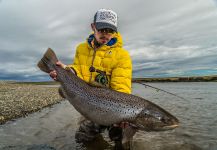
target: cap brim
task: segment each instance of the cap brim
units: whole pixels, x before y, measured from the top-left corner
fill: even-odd
[[[102,29],[107,28],[114,30],[116,33],[117,31],[117,27],[114,26],[114,25],[102,22],[96,22],[95,24],[96,26],[97,31],[98,30]]]

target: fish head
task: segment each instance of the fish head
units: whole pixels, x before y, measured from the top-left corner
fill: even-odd
[[[142,110],[140,114],[138,115],[136,119],[136,123],[135,123],[137,127],[141,130],[148,131],[160,131],[171,130],[179,126],[179,120],[174,116],[168,112],[156,105],[157,106],[153,105],[155,106],[148,107],[147,109]]]

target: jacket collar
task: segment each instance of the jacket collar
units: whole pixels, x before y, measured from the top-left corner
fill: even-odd
[[[106,50],[108,48],[115,47],[113,48],[122,47],[122,39],[120,33],[114,33],[113,37],[107,44],[102,46],[100,49],[101,49],[101,48]],[[87,37],[87,42],[89,47],[93,47],[91,45],[91,43],[94,38],[94,34],[90,34],[88,38]]]

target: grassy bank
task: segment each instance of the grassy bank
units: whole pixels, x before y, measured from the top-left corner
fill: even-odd
[[[45,107],[52,105],[61,101],[63,99],[59,96],[58,92],[58,88],[57,86],[51,87],[53,86],[44,86],[47,85],[52,85],[54,82],[52,84],[46,83],[48,84],[42,83],[21,83],[9,82],[1,81],[0,84],[0,124],[2,124],[9,120],[28,115],[28,114],[39,110]]]
[[[131,81],[136,82],[142,82],[140,81],[145,82],[217,82],[217,75],[213,76],[202,76],[186,77],[173,77],[157,78],[133,78],[133,80]]]
[[[42,82],[12,82],[16,84],[20,84],[33,85],[59,85],[59,83],[54,81],[46,81]]]

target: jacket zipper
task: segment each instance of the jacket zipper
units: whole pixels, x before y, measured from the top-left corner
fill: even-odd
[[[91,48],[94,50],[93,59],[92,57],[91,67],[93,67],[93,65],[95,58],[97,49],[101,48],[103,45],[97,48]],[[89,79],[89,83],[91,83],[92,77],[93,72],[91,72],[91,75]]]
[[[96,55],[96,50],[97,49],[93,48],[94,51],[92,60],[90,68],[91,67],[93,67],[93,63]],[[93,72],[91,72],[91,75],[89,79],[89,83],[91,83],[92,77]]]

